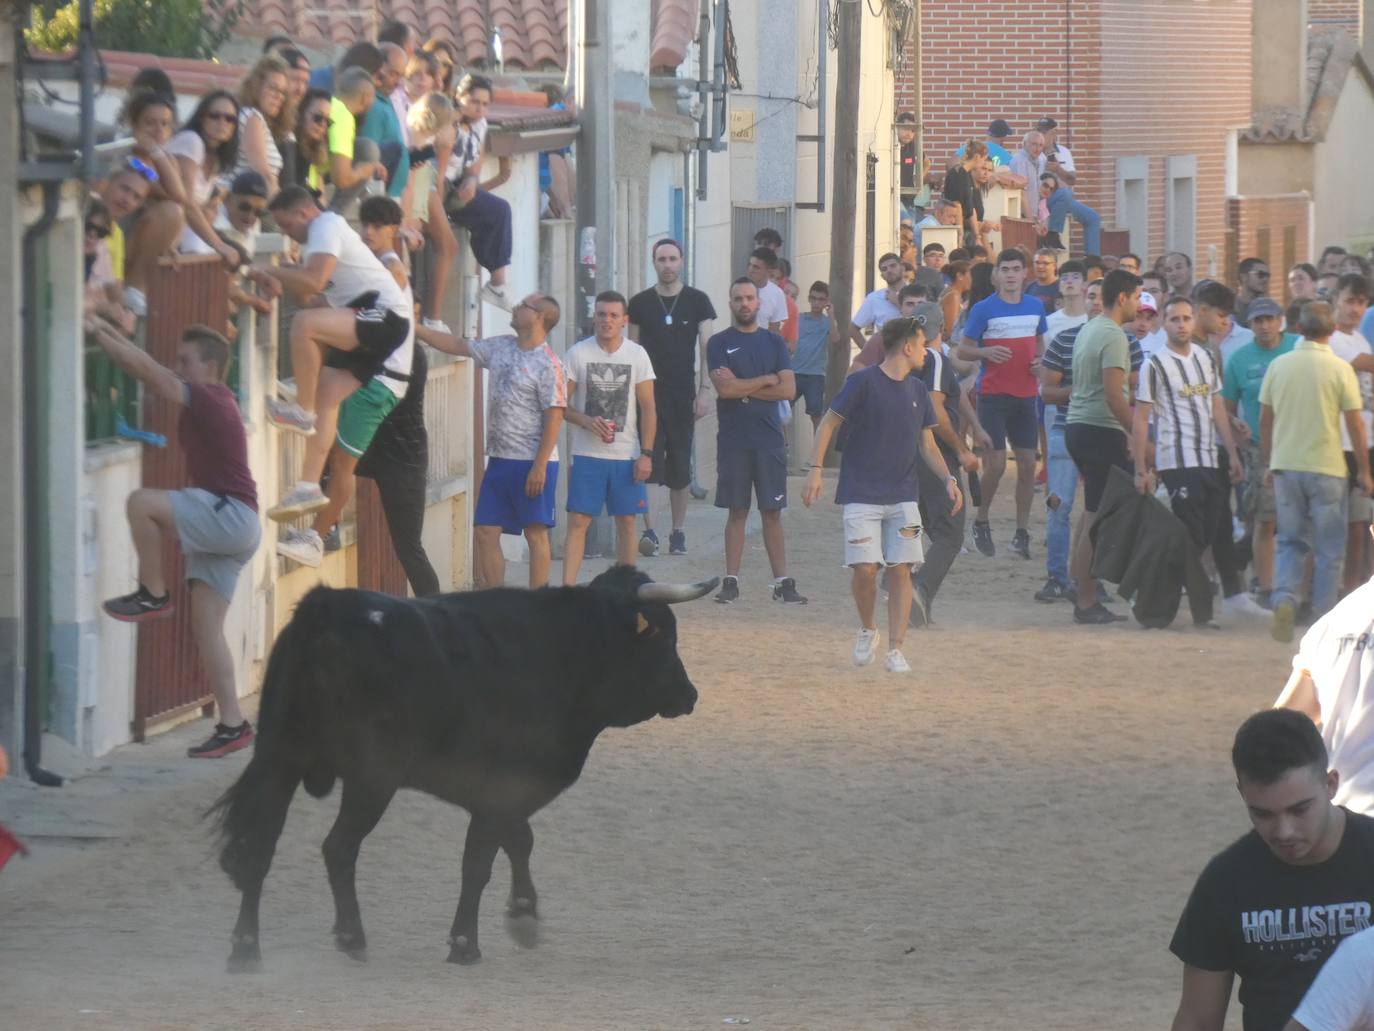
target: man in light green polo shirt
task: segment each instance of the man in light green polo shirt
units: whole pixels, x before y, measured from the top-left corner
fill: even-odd
[[[1328,342],[1335,326],[1331,304],[1315,300],[1304,305],[1298,327],[1304,338],[1290,353],[1273,359],[1260,388],[1261,451],[1274,487],[1277,516],[1277,540],[1272,637],[1290,642],[1303,579],[1306,553],[1313,552],[1312,610],[1318,618],[1334,605],[1341,574],[1346,540],[1347,472],[1339,427],[1344,419],[1356,455],[1359,487],[1367,495],[1371,489],[1369,458],[1361,416],[1362,400],[1353,367],[1332,353]]]

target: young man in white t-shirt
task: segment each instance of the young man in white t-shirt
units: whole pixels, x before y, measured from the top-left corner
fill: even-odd
[[[760,247],[751,254],[745,274],[757,287],[759,300],[758,325],[779,334],[788,318],[786,297],[782,290],[772,279],[772,274],[778,267],[779,260],[775,251],[767,247]]]
[[[1320,726],[1330,757],[1330,767],[1341,775],[1334,801],[1354,811],[1374,816],[1374,577],[1345,597],[1305,633],[1292,665],[1292,674],[1274,705],[1305,713]]]
[[[1369,928],[1345,940],[1326,962],[1291,1019],[1285,1026],[1284,1031],[1374,1031],[1374,928]]]
[[[1339,278],[1333,304],[1336,327],[1330,338],[1330,347],[1334,354],[1352,365],[1356,372],[1362,403],[1361,418],[1364,424],[1366,443],[1374,457],[1374,348],[1358,329],[1369,307],[1371,290],[1368,281],[1358,273]],[[1367,533],[1374,515],[1370,498],[1359,490],[1355,482],[1357,468],[1348,431],[1342,424],[1342,443],[1351,477],[1348,504],[1348,536],[1345,556],[1344,585],[1347,591],[1352,590],[1371,576],[1369,539]]]
[[[594,311],[595,336],[581,341],[569,349],[564,361],[570,396],[565,418],[572,426],[572,463],[567,498],[568,522],[563,563],[564,585],[575,585],[585,550],[586,534],[593,518],[606,511],[615,519],[618,564],[635,565],[636,548],[635,519],[647,510],[646,482],[650,475],[657,422],[654,391],[655,374],[647,351],[625,337],[629,306],[622,294],[607,290],[596,297]]]
[[[329,465],[330,481],[326,505],[317,511],[311,529],[290,531],[277,545],[278,554],[314,568],[322,563],[325,548],[323,537],[334,526],[355,490],[355,470],[378,430],[406,393],[414,361],[414,331],[386,360],[381,372],[373,376],[341,403]],[[396,252],[396,235],[402,221],[401,205],[387,196],[368,197],[358,206],[362,240],[395,280],[409,303],[413,298],[405,263]],[[300,501],[290,506],[291,494],[268,513],[269,517],[280,520],[295,519]]]
[[[279,192],[268,207],[281,231],[303,245],[302,265],[256,265],[247,276],[274,297],[284,287],[305,303],[321,295],[327,306],[304,308],[293,317],[290,335],[296,393],[293,403],[268,398],[268,417],[277,425],[309,437],[298,483],[271,513],[277,519],[291,519],[328,503],[318,484],[335,434],[339,404],[385,368],[388,359],[412,340],[412,303],[391,274],[339,213],[322,211],[310,191],[295,185]]]

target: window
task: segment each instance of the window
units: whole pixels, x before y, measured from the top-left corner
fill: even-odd
[[[1130,235],[1129,249],[1134,253],[1145,255],[1150,254],[1148,193],[1149,179],[1149,158],[1144,156],[1117,158],[1116,175],[1116,223],[1118,227],[1128,230]]]
[[[1196,246],[1196,157],[1192,155],[1167,157],[1165,164],[1166,177],[1166,248],[1191,255],[1197,263]]]

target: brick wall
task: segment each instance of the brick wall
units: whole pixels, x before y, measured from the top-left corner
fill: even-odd
[[[1227,200],[1228,240],[1227,244],[1228,266],[1233,269],[1240,259],[1253,256],[1265,258],[1274,274],[1271,284],[1272,297],[1287,304],[1286,269],[1294,263],[1313,260],[1308,248],[1311,202],[1305,195],[1285,195],[1265,197],[1234,197]],[[1235,273],[1224,277],[1225,281],[1235,286]]]
[[[1308,7],[1309,22],[1314,25],[1346,25],[1358,31],[1362,0],[1309,0]]]
[[[961,3],[924,3],[922,10],[922,80],[926,150],[940,169],[964,139],[982,136],[992,118],[1006,118],[1019,135],[1047,114],[1061,122],[1061,141],[1072,149],[1079,172],[1078,198],[1101,212],[1106,228],[1115,227],[1116,158],[1133,156],[1149,157],[1149,251],[1157,255],[1165,243],[1165,159],[1169,156],[1196,155],[1196,257],[1205,265],[1212,246],[1220,253],[1225,241],[1225,171],[1228,131],[1250,124],[1250,0],[1020,0],[1012,17],[1001,0],[965,0]],[[899,83],[898,108],[914,108],[914,85]]]

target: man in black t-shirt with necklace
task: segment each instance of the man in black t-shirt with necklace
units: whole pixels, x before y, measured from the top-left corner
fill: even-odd
[[[1254,829],[1211,860],[1199,877],[1177,926],[1169,949],[1184,962],[1183,989],[1172,1031],[1222,1031],[1235,977],[1239,976],[1244,1031],[1281,1031],[1328,958],[1343,940],[1370,927],[1374,901],[1374,819],[1332,804],[1340,774],[1328,768],[1328,757],[1320,732],[1309,717],[1291,710],[1275,708],[1250,717],[1237,732],[1232,752],[1240,792]]]
[[[706,380],[705,350],[716,314],[708,295],[682,283],[683,252],[676,240],[664,239],[655,244],[651,255],[658,279],[655,285],[634,296],[628,306],[629,336],[647,351],[654,369],[658,426],[653,448],[653,470],[649,482],[668,487],[673,528],[668,541],[670,555],[686,554],[684,526],[692,477],[694,422],[706,414],[710,395]],[[652,502],[644,515],[644,531],[638,548],[645,557],[659,554],[659,540],[652,526]]]

